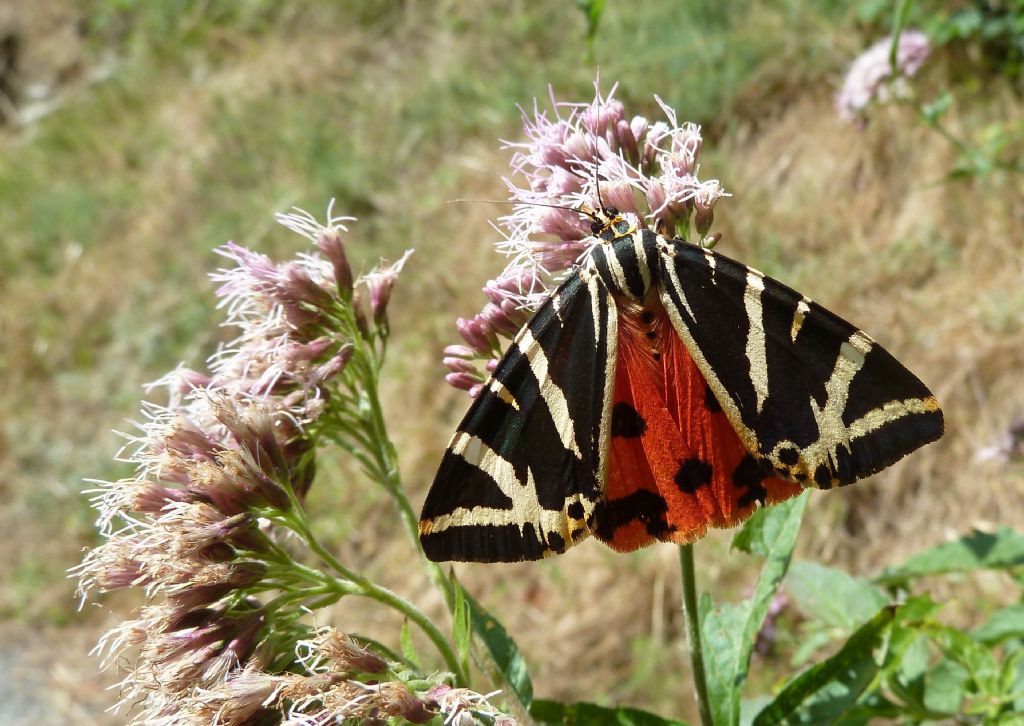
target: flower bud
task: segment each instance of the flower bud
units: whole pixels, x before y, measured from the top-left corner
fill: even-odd
[[[341,230],[335,227],[321,229],[317,236],[315,244],[326,256],[332,265],[336,288],[341,299],[346,302],[350,302],[353,294],[353,275],[340,234]]]
[[[446,346],[443,352],[445,356],[456,357],[467,359],[472,359],[478,356],[475,351],[467,346],[454,344],[456,345],[452,345]]]
[[[616,134],[618,145],[627,158],[635,163],[639,161],[640,152],[637,139],[632,130],[631,124],[623,119],[617,122],[616,130]]]
[[[474,387],[479,385],[480,381],[479,377],[466,372],[456,372],[445,375],[445,381],[455,388],[469,391]]]

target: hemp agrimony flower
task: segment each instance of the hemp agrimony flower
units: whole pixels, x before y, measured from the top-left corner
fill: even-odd
[[[624,104],[614,99],[615,87],[605,98],[597,88],[594,100],[587,104],[558,102],[552,94],[550,115],[535,102],[532,114],[523,111],[525,142],[505,142],[505,147],[514,150],[510,164],[514,174],[507,184],[515,211],[499,220],[506,236],[496,247],[511,259],[502,273],[482,288],[489,302],[471,319],[460,318],[456,325],[465,345],[448,346],[443,354],[448,383],[475,396],[497,362],[503,347],[498,337],[511,338],[523,327],[530,315],[572,267],[581,262],[595,242],[590,227],[591,220],[577,210],[584,208],[614,207],[636,222],[652,226],[671,236],[703,238],[709,231],[716,202],[726,194],[718,180],[699,180],[697,159],[703,142],[698,124],[678,121],[675,111],[655,96],[665,120],[652,122],[642,116],[628,116]]]
[[[74,570],[83,600],[96,592],[138,589],[145,604],[103,636],[97,648],[105,665],[122,669],[119,706],[133,708],[134,724],[326,723],[396,718],[419,724],[447,711],[429,694],[432,688],[466,680],[451,645],[415,606],[342,564],[316,539],[305,511],[305,496],[314,480],[317,446],[333,442],[356,457],[366,474],[408,510],[398,479],[394,450],[386,437],[376,390],[389,330],[387,312],[393,288],[411,250],[395,263],[354,278],[343,241],[346,219],[329,211],[326,225],[302,211],[277,216],[283,225],[309,239],[317,248],[284,263],[230,242],[217,251],[233,264],[212,274],[220,304],[238,335],[211,358],[208,373],[180,367],[153,384],[169,391],[167,405],[148,403],[120,458],[136,467],[133,477],[98,484],[93,501],[99,511],[98,526],[105,539]],[[367,597],[398,610],[435,644],[450,674],[399,663],[337,630],[304,625],[302,615],[349,595]],[[321,567],[297,564],[296,553],[304,548]]]
[[[843,119],[863,126],[865,109],[874,101],[884,102],[892,98],[898,98],[908,95],[907,81],[916,74],[930,53],[930,46],[927,36],[919,30],[907,29],[899,35],[896,52],[895,69],[891,61],[892,36],[887,37],[875,43],[854,60],[846,74],[841,91],[836,95],[836,110]]]

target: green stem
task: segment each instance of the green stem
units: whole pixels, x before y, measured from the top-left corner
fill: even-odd
[[[912,99],[909,104],[918,116],[921,122],[941,136],[974,165],[975,170],[986,168],[997,169],[1018,174],[1024,172],[1021,166],[992,158],[977,148],[972,146],[954,134],[933,115],[928,113],[920,102]]]
[[[683,611],[686,627],[695,692],[702,726],[715,726],[711,711],[703,657],[699,618],[697,608],[697,599],[693,550],[693,545],[688,544],[680,546],[680,561],[683,596]]]
[[[389,437],[378,394],[375,373],[371,371],[364,382],[364,389],[367,394],[369,406],[368,426],[373,433],[370,438],[376,444],[371,451],[384,478],[380,482],[392,497],[397,505],[402,523],[426,567],[433,583],[441,592],[450,610],[454,609],[455,597],[454,586],[438,564],[426,559],[419,541],[418,519],[402,487],[396,453]],[[380,370],[377,364],[373,369]]]
[[[458,685],[465,686],[469,683],[457,656],[445,637],[437,628],[425,613],[396,593],[378,585],[360,574],[346,567],[313,536],[301,508],[297,507],[292,513],[293,529],[301,536],[311,551],[346,580],[356,585],[359,589],[341,588],[344,592],[371,598],[400,612],[419,627],[432,642],[445,661],[447,668],[454,674]],[[339,587],[344,583],[338,583]]]

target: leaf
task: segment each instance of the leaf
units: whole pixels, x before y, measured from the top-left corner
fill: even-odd
[[[928,638],[922,633],[921,626],[930,620],[943,606],[926,595],[911,597],[897,608],[893,625],[889,632],[886,655],[882,675],[891,691],[905,702],[916,705],[920,710],[924,710],[925,680],[932,654]]]
[[[959,711],[964,698],[964,687],[969,677],[968,671],[958,663],[948,660],[942,660],[925,676],[925,690],[923,700],[923,706],[933,713],[951,715],[956,715]]]
[[[403,657],[408,662],[418,664],[422,662],[419,657],[412,640],[412,636],[410,626],[407,619],[403,624],[400,636],[400,645]]]
[[[539,699],[533,702],[529,715],[539,723],[589,726],[689,726],[684,722],[665,718],[636,708],[608,708],[589,703],[563,704],[559,702]]]
[[[899,567],[888,569],[875,579],[879,584],[898,585],[916,577],[957,572],[964,572],[982,569],[1004,569],[1024,565],[1024,536],[1008,527],[1000,527],[994,534],[977,531],[960,539],[924,551],[912,557]]]
[[[807,500],[805,494],[774,506],[761,509],[750,518],[733,540],[734,547],[766,559],[751,598],[736,604],[713,605],[710,596],[705,593],[700,604],[700,619],[710,704],[715,723],[719,726],[731,726],[738,723],[742,688],[747,676],[751,653],[771,602],[787,570]]]
[[[799,561],[792,565],[786,579],[786,592],[794,598],[798,607],[806,616],[822,621],[849,633],[869,619],[883,606],[889,602],[889,598],[865,580],[854,577],[842,571],[813,562]]]
[[[454,600],[452,609],[453,621],[453,641],[456,647],[457,657],[463,672],[468,672],[468,660],[472,630],[470,610],[467,604],[465,591],[460,585],[454,588]]]
[[[532,683],[526,662],[519,650],[517,645],[500,622],[485,609],[467,592],[463,591],[465,600],[469,610],[470,622],[473,630],[490,653],[493,660],[500,670],[502,677],[524,708],[528,710],[533,700],[533,692]],[[454,583],[459,590],[463,590],[460,584]]]
[[[928,623],[922,626],[922,632],[926,633],[942,650],[945,656],[963,665],[969,672],[980,694],[991,696],[998,695],[1000,691],[999,682],[999,666],[992,651],[959,629],[937,623]]]
[[[948,111],[952,104],[953,97],[948,91],[944,90],[932,101],[922,105],[921,112],[929,123],[933,124],[939,120]]]
[[[895,670],[894,677],[890,679],[890,686],[894,693],[904,701],[923,707],[923,703],[926,685],[925,678],[927,674],[932,653],[928,638],[914,630],[908,635],[908,642],[901,648],[902,652],[898,657],[892,654],[892,639],[890,639],[890,660],[895,661]]]
[[[601,16],[603,13],[605,2],[604,0],[576,0],[577,7],[584,13],[587,23],[587,32],[586,36],[588,40],[592,40],[596,35]]]
[[[973,638],[983,643],[990,645],[997,644],[1010,637],[1024,637],[1024,604],[1017,603],[995,612],[986,623],[970,632]]]
[[[798,675],[787,684],[770,705],[760,712],[754,721],[754,726],[768,726],[781,723],[832,723],[854,705],[879,671],[881,659],[876,656],[875,650],[883,646],[897,608],[887,606],[879,611],[853,634],[836,654]]]

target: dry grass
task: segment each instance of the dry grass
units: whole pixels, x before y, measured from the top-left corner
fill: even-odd
[[[31,129],[10,129],[0,141],[7,154],[26,153],[22,190],[5,183],[3,259],[12,273],[0,281],[7,303],[0,312],[6,420],[0,440],[0,483],[7,505],[0,518],[13,548],[0,569],[7,585],[0,604],[9,619],[56,624],[69,618],[72,593],[59,577],[91,534],[79,493],[82,477],[125,474],[103,461],[115,444],[108,431],[133,414],[139,386],[183,358],[195,363],[212,350],[218,336],[203,273],[215,263],[207,248],[228,238],[290,255],[297,242],[271,226],[269,213],[296,203],[316,209],[331,196],[362,219],[353,231],[354,252],[367,260],[418,247],[393,301],[395,336],[385,394],[407,486],[418,503],[466,399],[443,385],[438,350],[455,339],[453,317],[472,313],[483,302],[478,287],[502,265],[486,244],[495,237],[486,220],[500,212],[483,205],[445,205],[445,199],[500,197],[507,158],[495,139],[516,135],[515,104],[544,93],[545,63],[572,68],[561,81],[585,98],[589,66],[580,63],[579,17],[503,3],[508,19],[482,7],[414,2],[379,21],[315,6],[276,17],[271,30],[218,28],[175,64],[143,56],[155,69],[140,87],[67,86],[66,105]],[[804,556],[865,574],[973,526],[1024,525],[1024,485],[1020,473],[975,461],[975,454],[1024,413],[1020,371],[1024,362],[1024,205],[1020,178],[999,177],[940,184],[952,160],[950,150],[898,108],[879,114],[864,133],[839,123],[831,112],[829,45],[857,47],[857,42],[822,25],[822,41],[806,46],[821,65],[795,79],[777,59],[754,76],[732,73],[733,94],[718,101],[704,158],[704,175],[720,177],[735,195],[718,209],[721,251],[761,268],[863,326],[932,385],[947,411],[945,439],[861,485],[813,497],[798,550]],[[458,575],[504,622],[526,651],[541,696],[629,703],[685,716],[691,693],[682,651],[676,551],[661,546],[624,558],[590,542],[553,561],[504,567],[459,566]],[[328,460],[314,497],[319,527],[346,559],[442,615],[443,606],[423,576],[406,570],[410,544],[397,536],[390,504],[358,483],[348,463]],[[650,93],[685,98],[661,67],[674,45],[610,9],[605,32],[630,31],[640,51],[625,58],[601,58],[603,77],[624,80],[623,95],[650,107]],[[697,547],[701,581],[723,596],[741,593],[754,576],[742,555],[728,553],[729,533],[714,533]],[[968,133],[1024,111],[1012,89],[996,85],[955,108],[950,124]],[[93,661],[55,656],[61,675],[50,684],[66,715],[96,700],[75,689],[96,681]],[[393,640],[399,623],[347,600],[334,614],[343,627]],[[96,615],[69,628],[78,643],[104,625]],[[983,598],[1003,598],[1001,579],[974,581]],[[30,202],[61,221],[43,225],[24,208]],[[69,203],[88,196],[88,215]],[[775,672],[757,663],[759,684]],[[764,26],[784,34],[776,18]]]

